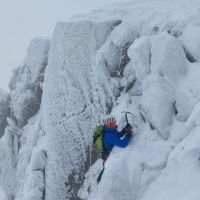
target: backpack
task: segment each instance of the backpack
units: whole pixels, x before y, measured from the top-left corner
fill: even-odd
[[[96,125],[96,126],[93,131],[93,142],[95,149],[101,153],[104,151],[103,142],[103,135],[104,137],[103,126],[101,125]]]

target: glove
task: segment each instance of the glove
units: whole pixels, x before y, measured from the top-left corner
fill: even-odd
[[[125,127],[124,126],[123,131],[127,133],[128,132],[133,129],[132,128],[132,127],[128,122]]]
[[[127,136],[130,138],[132,137],[133,133],[132,129],[133,129],[131,125],[128,123],[127,123],[125,127],[125,131]]]
[[[128,123],[127,123],[125,127],[127,131],[128,130],[133,129],[131,125]]]
[[[133,133],[131,129],[130,130],[130,131],[125,134],[129,137],[129,139],[132,137]]]
[[[132,127],[128,122],[127,125],[121,130],[124,132],[128,135],[132,135],[133,131],[132,132]]]

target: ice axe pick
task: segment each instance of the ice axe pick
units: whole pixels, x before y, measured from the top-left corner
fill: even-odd
[[[120,112],[125,114],[125,118],[128,125],[129,122],[128,121],[128,114],[135,115],[133,113],[125,111]]]

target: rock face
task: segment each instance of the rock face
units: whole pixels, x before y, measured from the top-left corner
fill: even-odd
[[[0,168],[1,169],[0,174],[0,179],[1,187],[5,193],[8,198],[9,199],[13,199],[15,195],[16,181],[16,171],[17,157],[15,149],[17,141],[14,135],[14,129],[11,127],[7,127],[5,130],[4,136],[2,138],[0,142],[0,155],[1,159]]]
[[[10,99],[9,94],[8,94],[5,92],[1,90],[0,91],[0,137],[2,136],[4,132],[7,125],[6,116],[7,118],[10,114],[10,108],[9,103]]]
[[[197,36],[199,31],[199,12],[190,8],[191,2],[176,0],[177,6],[171,3],[154,1],[148,2],[144,0],[125,4],[118,4],[99,10],[94,11],[87,15],[72,18],[66,23],[58,22],[51,40],[43,39],[35,39],[30,43],[24,63],[15,70],[10,82],[10,95],[0,93],[0,126],[3,134],[0,143],[0,185],[5,192],[9,200],[74,200],[81,199],[100,200],[104,199],[115,200],[128,200],[165,199],[170,193],[170,200],[198,200],[200,195],[199,190],[195,186],[200,184],[199,169],[199,116],[200,84],[199,77],[200,73],[198,47],[200,42]],[[92,148],[92,128],[107,114],[115,114],[120,128],[125,125],[125,119],[120,113],[125,110],[135,113],[129,119],[130,123],[134,125],[134,136],[128,148],[124,149],[114,148],[106,164],[106,169],[100,183],[97,188],[96,178],[102,166]],[[175,13],[183,9],[181,21],[177,19]],[[194,7],[199,8],[198,1],[192,0]],[[194,35],[196,41],[187,41]],[[187,199],[182,199],[182,192]],[[188,180],[183,179],[185,174]]]
[[[49,63],[46,71],[43,97],[42,102],[42,124],[45,133],[48,138],[48,159],[46,167],[46,179],[47,183],[52,183],[46,185],[46,198],[54,200],[67,198],[72,199],[77,199],[76,194],[85,172],[91,164],[92,160],[91,155],[91,143],[92,139],[91,134],[93,125],[99,120],[99,116],[103,114],[107,106],[106,102],[113,97],[106,92],[108,86],[95,84],[101,74],[98,73],[95,57],[97,51],[106,40],[109,34],[117,23],[117,20],[103,22],[92,22],[90,21],[70,23],[58,23],[52,40],[49,55]],[[108,82],[108,74],[104,79]],[[100,97],[99,93],[105,94]],[[106,70],[104,67],[100,70]]]
[[[41,98],[42,94],[45,68],[46,68],[47,64],[49,45],[49,40],[43,39],[35,39],[31,41],[24,63],[15,70],[12,77],[9,85],[11,90],[10,95],[1,93],[0,108],[1,117],[0,124],[3,130],[7,124],[7,127],[1,141],[1,158],[2,162],[0,168],[2,173],[0,177],[1,186],[10,200],[14,198],[19,199],[33,199],[39,196],[42,198],[44,189],[40,186],[44,183],[44,173],[42,172],[41,178],[33,178],[38,176],[30,170],[28,170],[29,166],[33,164],[31,159],[33,148],[39,138],[38,133],[40,129],[40,124],[37,119],[38,115],[37,113],[40,107]],[[37,183],[41,182],[39,189],[33,183],[34,179]],[[41,192],[39,194],[34,195],[34,190],[38,189]],[[33,124],[35,124],[35,131],[32,131]],[[27,128],[23,125],[27,124]],[[38,181],[42,179],[42,182]],[[29,118],[33,117],[33,119]]]
[[[49,46],[49,40],[39,39],[35,39],[31,41],[31,42],[27,52],[27,55],[23,64],[15,70],[12,78],[9,84],[11,91],[11,101],[13,114],[17,121],[20,127],[24,126],[29,118],[35,115],[38,110],[39,110],[40,106],[42,91],[42,83],[44,79],[44,72],[47,65],[48,54]]]

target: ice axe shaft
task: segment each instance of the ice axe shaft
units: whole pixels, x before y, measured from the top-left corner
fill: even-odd
[[[97,183],[99,183],[100,182],[105,169],[104,166],[100,173],[97,179]]]

